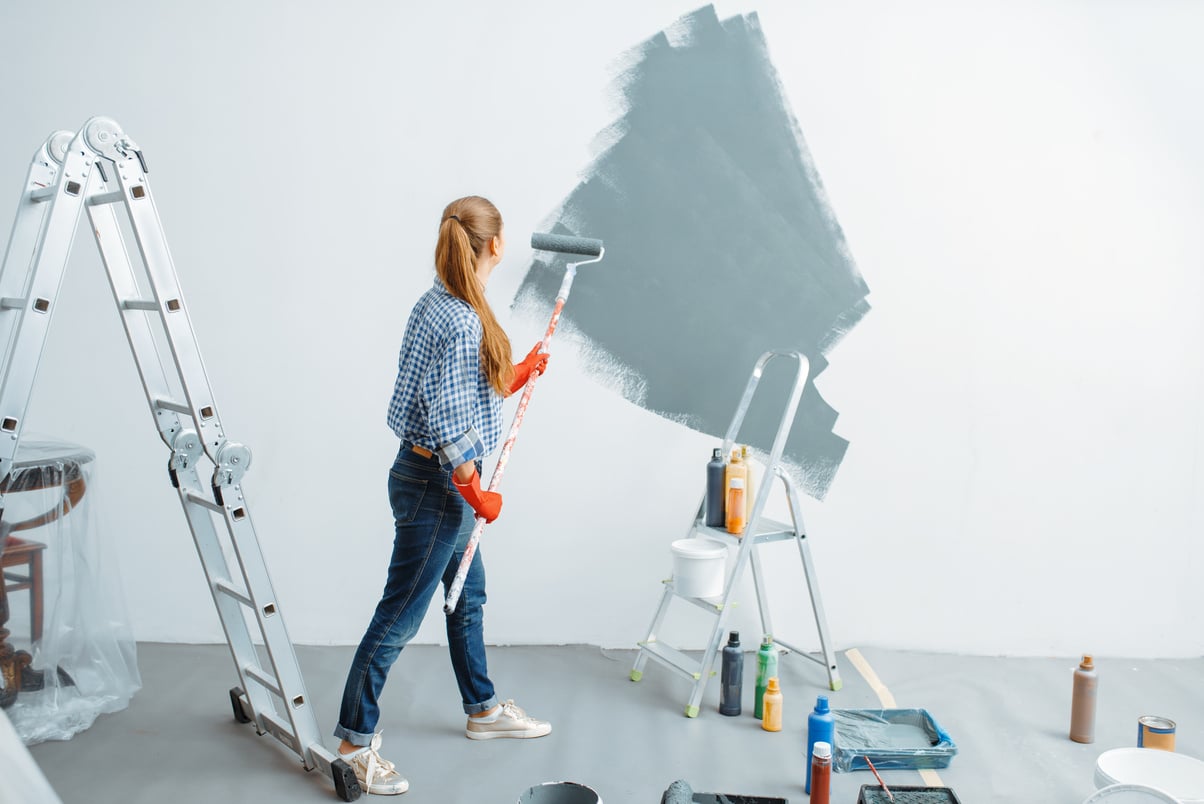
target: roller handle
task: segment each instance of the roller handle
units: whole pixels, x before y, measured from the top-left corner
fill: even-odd
[[[536,250],[541,250],[596,257],[602,253],[603,241],[598,239],[588,238],[542,233],[534,233],[531,238],[531,247]]]

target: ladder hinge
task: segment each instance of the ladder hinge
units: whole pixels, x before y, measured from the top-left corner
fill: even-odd
[[[239,483],[249,467],[251,460],[251,450],[243,444],[228,441],[217,450],[215,457],[216,466],[212,483],[215,488]]]

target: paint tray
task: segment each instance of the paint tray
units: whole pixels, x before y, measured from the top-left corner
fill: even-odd
[[[891,785],[889,789],[894,798],[893,804],[961,804],[952,789],[944,787],[900,786]],[[890,798],[880,785],[874,784],[862,785],[856,804],[892,804]]]
[[[949,765],[957,749],[951,738],[924,709],[886,709],[844,710],[834,710],[833,768],[840,772],[868,769],[867,756],[878,769],[940,769]]]

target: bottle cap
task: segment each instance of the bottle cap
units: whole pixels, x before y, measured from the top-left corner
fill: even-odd
[[[829,758],[831,755],[831,746],[828,742],[822,741],[818,741],[814,743],[813,750],[813,756],[820,758]]]
[[[729,634],[729,638],[728,645],[733,646],[739,646],[740,644],[738,631],[731,631]]]
[[[772,645],[772,638],[770,635],[766,635],[763,637],[762,646],[764,647],[768,647]]]
[[[817,701],[814,712],[822,714],[830,711],[828,697],[822,695],[817,697]]]
[[[780,688],[777,676],[768,679],[767,684],[766,691],[772,693],[780,692]]]
[[[714,448],[712,458],[714,460],[722,460],[722,448]]]
[[[1094,669],[1093,661],[1093,657],[1089,654],[1085,654],[1080,665],[1080,669],[1089,670]]]

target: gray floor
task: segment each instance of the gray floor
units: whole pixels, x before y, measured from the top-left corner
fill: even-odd
[[[827,691],[820,666],[795,656],[782,657],[781,672],[785,700],[783,732],[767,734],[750,714],[732,719],[717,714],[718,684],[711,682],[699,718],[683,717],[687,684],[653,663],[638,684],[627,680],[634,653],[586,646],[490,648],[490,670],[500,693],[555,724],[553,734],[540,740],[473,742],[463,736],[464,721],[445,649],[411,645],[396,664],[383,698],[385,753],[412,782],[399,804],[431,802],[514,802],[527,787],[546,780],[573,780],[592,786],[606,803],[656,804],[671,781],[682,777],[697,791],[783,797],[796,804],[808,801],[803,791],[806,717],[816,695]],[[1204,700],[1199,691],[1204,659],[1162,661],[1101,658],[1097,743],[1085,746],[1066,740],[1072,660],[980,658],[865,649],[860,651],[901,707],[927,709],[954,738],[960,752],[939,776],[967,804],[994,802],[1082,802],[1093,790],[1093,763],[1102,750],[1135,744],[1137,716],[1157,713],[1178,721],[1178,750],[1196,756],[1204,755]],[[138,653],[144,687],[126,711],[106,716],[70,741],[39,744],[30,751],[64,802],[334,802],[333,787],[316,773],[305,774],[293,754],[231,718],[227,691],[235,682],[226,646],[141,644]],[[298,648],[310,695],[326,725],[332,725],[352,648]],[[838,708],[877,708],[879,697],[842,652],[839,664],[845,687],[831,697]],[[872,776],[865,771],[833,775],[832,803],[851,804]],[[890,771],[883,774],[888,784],[922,785],[917,771]],[[746,713],[750,708],[753,656],[748,656]]]

